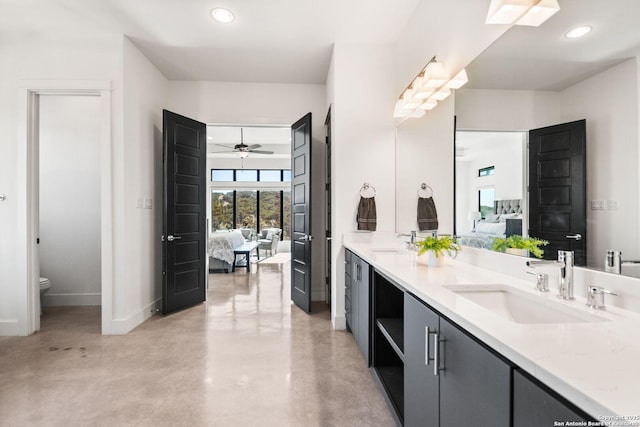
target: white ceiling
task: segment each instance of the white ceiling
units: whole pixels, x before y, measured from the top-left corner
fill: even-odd
[[[435,17],[444,5],[434,0],[115,0],[0,0],[0,42],[46,39],[78,43],[103,35],[123,34],[129,37],[167,78],[175,80],[203,80],[244,82],[325,83],[333,44],[337,42],[394,42],[415,12],[427,8]],[[632,53],[640,53],[640,0],[559,0],[561,11],[540,27],[513,27],[467,68],[470,88],[490,88],[556,90],[566,87],[624,59]],[[220,24],[210,18],[210,9],[220,6],[227,7],[235,13],[237,19],[231,24]],[[594,31],[583,39],[567,40],[563,35],[569,28],[581,24],[593,25]],[[457,0],[462,6],[469,0]],[[488,9],[490,0],[482,0]]]
[[[80,39],[98,33],[119,33],[127,35],[168,79],[181,80],[204,80],[247,82],[325,83],[333,45],[335,41],[355,42],[394,42],[421,0],[144,0],[0,0],[0,40],[12,37],[27,38],[47,37]],[[236,19],[232,24],[220,24],[211,19],[210,12],[214,7],[226,7],[234,12]]]
[[[562,90],[630,57],[640,54],[640,0],[559,0],[561,10],[539,27],[515,26],[498,39],[467,67],[469,82],[465,88],[498,89]],[[567,39],[564,35],[567,31],[579,25],[589,25],[593,27],[592,32],[580,39]]]

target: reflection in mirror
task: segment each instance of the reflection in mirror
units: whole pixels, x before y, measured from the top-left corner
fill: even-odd
[[[524,183],[526,132],[493,132],[457,131],[456,136],[455,163],[456,177],[456,234],[463,245],[489,249],[495,238],[521,233],[527,228],[521,225],[527,213],[523,197],[525,193]]]
[[[584,119],[586,123],[586,179],[587,267],[604,270],[608,250],[622,251],[622,273],[640,277],[640,268],[628,261],[640,260],[640,178],[638,173],[640,157],[639,144],[639,80],[640,28],[636,22],[640,12],[640,2],[633,0],[619,0],[614,11],[598,0],[562,1],[560,12],[538,28],[513,27],[467,67],[470,83],[456,93],[455,108],[458,130],[488,131],[524,131]],[[459,187],[456,179],[456,200],[468,198],[467,206],[456,206],[456,224],[469,230],[472,222],[467,219],[469,211],[477,208],[473,204],[474,192]],[[563,36],[570,29],[587,21],[594,30],[581,39],[569,39]],[[513,179],[521,179],[522,173],[515,172]],[[496,190],[496,199],[506,198]],[[523,199],[525,206],[529,196],[524,192]]]

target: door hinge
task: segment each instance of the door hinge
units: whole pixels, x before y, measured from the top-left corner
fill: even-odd
[[[164,276],[166,276],[166,271],[163,271],[162,274]]]
[[[161,237],[161,241],[164,242],[165,241],[165,237],[163,234]]]
[[[39,244],[40,243],[40,239],[38,237],[36,240],[36,244]]]

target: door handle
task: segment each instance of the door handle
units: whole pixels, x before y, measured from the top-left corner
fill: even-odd
[[[312,241],[313,239],[314,238],[310,235],[303,235],[302,237],[298,238],[298,240],[305,241]]]
[[[575,234],[573,235],[567,235],[566,238],[569,239],[573,239],[577,241],[581,240],[582,238],[581,234]]]
[[[171,242],[175,240],[179,240],[183,237],[178,236],[168,235],[167,238],[168,241]]]

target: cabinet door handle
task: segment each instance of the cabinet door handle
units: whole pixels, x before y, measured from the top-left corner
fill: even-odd
[[[362,269],[360,264],[356,264],[356,276],[358,281],[361,280],[361,269]]]
[[[436,335],[437,333],[429,330],[429,326],[425,326],[425,366],[429,366],[429,362],[434,361],[434,358],[430,357],[429,358],[430,350],[429,341],[430,335]]]
[[[429,357],[429,326],[425,326],[425,365],[428,366],[430,360]]]
[[[434,333],[434,338],[433,342],[434,346],[434,376],[438,376],[439,374],[438,363],[439,365],[439,353],[438,349],[439,345],[439,335],[438,333]]]

